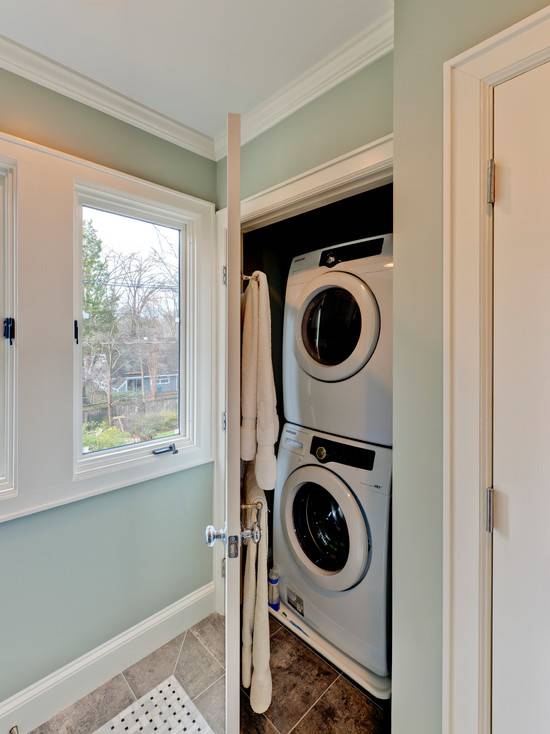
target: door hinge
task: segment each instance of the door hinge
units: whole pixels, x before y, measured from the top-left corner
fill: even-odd
[[[488,162],[487,167],[487,204],[495,204],[495,161],[492,157]]]
[[[77,320],[74,320],[73,327],[73,337],[77,346],[79,343],[79,325]]]
[[[225,264],[222,269],[222,281],[223,285],[227,285],[227,267]]]
[[[11,317],[4,318],[3,327],[3,335],[6,340],[9,340],[9,344],[13,346],[13,341],[15,337],[15,319]]]
[[[226,577],[226,559],[224,556],[221,560],[221,577],[224,578]]]
[[[492,533],[494,529],[494,487],[488,487],[485,491],[485,528],[487,533]]]
[[[224,431],[224,433],[227,429],[227,413],[224,411],[222,414],[222,431]]]

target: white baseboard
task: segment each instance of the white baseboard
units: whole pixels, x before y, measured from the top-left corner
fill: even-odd
[[[211,582],[174,603],[39,681],[0,703],[0,733],[8,732],[16,724],[19,728],[19,734],[26,734],[36,727],[122,671],[198,622],[213,611],[215,606],[215,587]]]

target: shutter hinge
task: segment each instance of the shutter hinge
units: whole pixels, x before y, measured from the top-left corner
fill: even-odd
[[[15,319],[12,317],[6,317],[3,322],[3,337],[7,340],[9,340],[9,344],[13,346],[13,341],[15,337]]]
[[[492,533],[494,529],[494,487],[488,487],[485,491],[485,528],[487,533]]]
[[[488,162],[487,167],[487,204],[495,204],[495,161],[492,157]]]
[[[224,431],[224,433],[227,429],[227,413],[224,411],[222,414],[222,431]]]
[[[227,285],[227,267],[225,264],[222,269],[222,281],[223,285]]]

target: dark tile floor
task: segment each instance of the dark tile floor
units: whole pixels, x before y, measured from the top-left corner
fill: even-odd
[[[273,700],[269,709],[262,715],[255,714],[251,709],[247,692],[243,691],[241,697],[241,734],[362,734],[387,734],[390,730],[387,707],[369,697],[292,633],[270,617]],[[178,679],[216,734],[225,734],[224,622],[222,615],[212,614],[186,632],[169,642],[36,729],[32,734],[90,734],[171,675]]]
[[[265,714],[259,715],[252,712],[246,691],[241,695],[241,734],[345,734],[390,734],[389,706],[371,698],[287,629],[271,618],[271,660],[273,691],[272,704]]]

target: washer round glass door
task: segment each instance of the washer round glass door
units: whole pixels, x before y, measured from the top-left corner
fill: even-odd
[[[380,316],[377,302],[370,288],[359,278],[352,274],[339,271],[332,271],[321,275],[309,283],[301,295],[302,304],[296,316],[295,329],[295,355],[302,369],[311,376],[321,381],[333,382],[347,379],[355,374],[366,364],[374,352],[380,332]]]
[[[281,503],[281,522],[291,551],[300,568],[316,586],[334,591],[343,591],[354,586],[363,578],[370,559],[370,536],[368,524],[356,498],[344,481],[330,470],[317,466],[305,466],[297,469],[289,476],[282,490]]]

